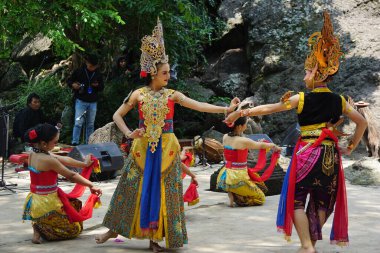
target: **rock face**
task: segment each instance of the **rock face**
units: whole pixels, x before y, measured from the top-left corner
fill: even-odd
[[[24,68],[28,71],[32,69],[32,68],[36,68],[43,64],[47,62],[48,58],[50,58],[51,54],[51,49],[52,43],[51,39],[46,37],[39,33],[36,37],[32,38],[27,37],[18,44],[14,49],[11,56],[13,61],[20,62]]]
[[[322,11],[326,9],[330,12],[334,28],[334,32],[340,40],[344,53],[340,70],[328,86],[335,92],[350,95],[355,101],[365,100],[371,103],[371,108],[375,113],[376,118],[380,121],[380,57],[380,1],[356,0],[334,0],[328,1],[320,0],[312,1],[304,0],[294,1],[274,0],[270,1],[252,0],[227,0],[221,2],[217,13],[227,24],[227,33],[223,36],[222,40],[228,37],[228,32],[235,33],[237,27],[243,27],[244,34],[239,36],[239,41],[246,44],[239,46],[244,53],[249,71],[244,70],[238,72],[247,75],[247,82],[236,81],[236,76],[231,76],[231,71],[226,75],[221,75],[218,71],[217,64],[212,65],[212,72],[217,73],[215,79],[205,78],[205,83],[212,83],[211,87],[219,94],[228,93],[235,96],[248,95],[254,95],[256,104],[272,103],[278,101],[283,93],[288,90],[301,91],[306,91],[303,82],[304,71],[303,66],[304,60],[308,51],[307,39],[313,32],[321,30],[323,23]],[[276,143],[284,138],[283,133],[288,126],[296,121],[296,116],[294,112],[287,112],[264,117],[262,124],[264,132],[271,136]],[[228,55],[227,51],[217,61],[221,62]],[[237,88],[238,84],[249,86]],[[233,87],[233,92],[226,88]]]
[[[240,48],[236,49],[230,49],[221,55],[219,59],[213,64],[211,64],[209,69],[206,73],[202,78],[202,83],[206,84],[206,86],[212,89],[220,95],[225,96],[229,96],[229,95],[241,97],[245,97],[247,94],[249,83],[249,63],[244,50]]]
[[[373,185],[378,186],[380,185],[380,164],[378,160],[371,158],[363,158],[361,159],[345,169],[345,177],[353,184],[369,186]]]
[[[27,81],[27,75],[25,71],[23,69],[20,63],[15,62],[15,63],[10,64],[8,68],[5,68],[1,71],[5,73],[1,76],[0,89],[0,91],[2,91],[10,89],[19,84]]]

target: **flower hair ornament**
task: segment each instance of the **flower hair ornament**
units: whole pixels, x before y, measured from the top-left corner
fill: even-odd
[[[330,17],[329,13],[326,11],[324,11],[324,22],[323,27],[321,32],[316,32],[311,35],[308,40],[308,43],[311,50],[310,54],[307,57],[304,66],[305,70],[312,70],[318,63],[318,69],[314,78],[314,82],[321,82],[327,79],[327,77],[336,73],[339,69],[339,59],[342,54],[338,38],[333,35],[333,28]]]
[[[152,75],[158,74],[157,73],[156,63],[168,63],[168,55],[166,55],[163,35],[163,31],[162,24],[158,17],[156,26],[153,30],[152,35],[147,35],[142,38],[142,44],[140,48],[142,52],[140,60],[141,71],[140,74],[141,77],[146,77],[149,72]]]
[[[34,140],[38,136],[36,130],[34,129],[30,131],[28,135],[30,140]]]

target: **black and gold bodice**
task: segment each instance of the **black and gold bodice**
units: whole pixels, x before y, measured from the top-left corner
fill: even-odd
[[[297,109],[298,117],[298,121],[301,127],[301,129],[310,127],[316,129],[320,128],[325,127],[328,122],[333,124],[337,122],[345,109],[345,99],[341,96],[332,92],[327,88],[316,88],[311,92],[306,94],[302,92],[298,93],[300,94],[299,104]]]

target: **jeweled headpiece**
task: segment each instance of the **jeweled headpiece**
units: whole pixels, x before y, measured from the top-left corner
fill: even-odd
[[[338,38],[333,35],[333,27],[331,22],[329,13],[326,11],[324,11],[324,24],[321,32],[316,32],[311,35],[308,40],[309,47],[311,48],[311,52],[306,59],[304,66],[306,70],[312,70],[318,62],[318,69],[314,78],[314,82],[321,82],[325,80],[328,76],[336,73],[339,69],[339,59],[342,54]]]
[[[154,75],[158,73],[157,72],[156,63],[168,63],[168,57],[165,53],[165,48],[163,34],[163,30],[162,25],[160,20],[158,18],[156,27],[153,30],[152,35],[147,35],[142,38],[142,42],[141,49],[142,53],[140,58],[141,72],[140,73],[141,77],[146,77],[148,72],[149,73]]]

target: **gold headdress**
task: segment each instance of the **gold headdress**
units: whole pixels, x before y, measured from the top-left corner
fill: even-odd
[[[314,78],[314,82],[321,82],[325,80],[328,76],[336,73],[339,69],[339,58],[342,54],[340,47],[338,38],[333,35],[333,29],[329,13],[326,11],[324,11],[324,24],[321,32],[316,32],[312,34],[308,40],[309,47],[312,49],[306,60],[304,65],[306,70],[312,70],[318,62],[318,69]]]
[[[155,75],[157,72],[156,63],[168,63],[168,57],[165,53],[165,48],[163,34],[163,30],[161,22],[158,17],[156,26],[153,30],[152,35],[147,35],[142,38],[142,42],[141,49],[142,53],[140,58],[141,72],[140,73],[141,77],[146,77],[148,73]]]

